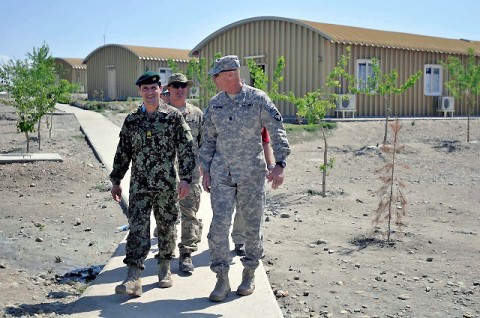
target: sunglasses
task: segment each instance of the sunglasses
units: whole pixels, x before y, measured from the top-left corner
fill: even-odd
[[[168,97],[170,96],[170,94],[168,91],[167,93],[163,93],[160,95]]]
[[[167,86],[171,86],[176,89],[177,89],[181,87],[182,88],[186,88],[188,85],[188,83],[174,82],[170,84]]]
[[[229,69],[227,70],[223,70],[216,74],[212,74],[214,75],[211,77],[216,78],[221,74],[219,73],[221,73],[233,71],[237,70],[235,69]]]

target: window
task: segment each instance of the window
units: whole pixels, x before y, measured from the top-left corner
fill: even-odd
[[[369,77],[370,79],[373,75],[372,68],[372,60],[368,59],[361,59],[357,60],[357,74],[356,78],[357,82],[357,88],[361,90],[365,89],[367,87],[368,79]]]
[[[442,96],[442,79],[443,79],[442,75],[443,71],[441,65],[434,65],[426,64],[424,70],[424,94],[427,96]]]
[[[169,77],[172,75],[172,70],[168,68],[159,68],[159,71],[158,71],[160,75],[161,81],[162,86],[166,86],[168,82]]]

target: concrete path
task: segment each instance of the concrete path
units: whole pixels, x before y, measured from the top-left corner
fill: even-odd
[[[271,289],[262,262],[256,272],[256,288],[253,295],[241,298],[234,293],[241,281],[242,266],[239,257],[234,255],[229,275],[232,291],[224,303],[214,303],[209,301],[208,297],[216,282],[215,274],[209,270],[210,258],[208,249],[207,236],[212,214],[209,195],[203,192],[198,217],[203,220],[204,228],[202,239],[197,252],[193,254],[193,259],[195,270],[192,275],[187,275],[179,271],[177,258],[172,259],[173,287],[166,289],[158,288],[157,268],[154,256],[157,252],[156,239],[152,239],[152,247],[149,255],[145,263],[146,268],[142,274],[143,295],[137,299],[121,295],[116,295],[114,291],[116,285],[122,282],[126,275],[126,268],[122,261],[125,254],[125,238],[121,243],[112,257],[92,284],[73,305],[71,316],[76,317],[199,317],[257,317],[266,318],[283,316]],[[66,105],[57,104],[57,110],[75,115],[97,156],[110,172],[111,171],[120,129],[101,114]],[[122,182],[124,199],[128,203],[128,181],[130,177],[129,171]]]

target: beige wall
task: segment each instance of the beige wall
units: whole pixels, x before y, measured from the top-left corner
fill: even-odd
[[[135,82],[141,74],[147,70],[156,71],[161,67],[168,67],[166,60],[149,60],[139,59],[139,57],[129,50],[119,46],[107,46],[93,53],[88,59],[87,64],[88,77],[89,81],[88,90],[88,99],[99,99],[103,91],[103,99],[107,100],[112,99],[121,100],[125,100],[130,97],[139,97],[137,88]],[[108,96],[109,89],[107,75],[107,68],[115,69],[115,88],[116,96]],[[185,71],[188,63],[180,62],[178,64],[180,71]]]
[[[346,54],[346,44],[334,43],[322,36],[319,32],[298,24],[281,20],[254,20],[241,24],[237,24],[212,38],[200,49],[198,57],[207,59],[207,64],[211,63],[214,55],[219,52],[224,55],[231,54],[238,55],[242,65],[246,65],[245,57],[256,56],[255,61],[259,64],[264,64],[268,77],[272,79],[277,60],[281,55],[286,57],[286,67],[284,71],[284,81],[280,86],[280,92],[286,92],[293,91],[296,96],[303,96],[306,92],[313,91],[321,87],[325,82],[325,78],[338,62],[342,54]],[[403,84],[407,78],[419,70],[423,73],[425,64],[439,64],[447,59],[447,54],[434,53],[401,49],[383,48],[352,44],[352,58],[349,65],[349,74],[356,74],[356,59],[370,59],[375,57],[380,60],[382,72],[387,73],[395,68],[399,74],[399,84]],[[424,96],[424,80],[422,76],[414,86],[401,95],[392,97],[392,116],[437,116],[436,105],[438,97]],[[373,96],[357,95],[357,116],[368,117],[385,116],[383,96]],[[295,118],[296,110],[292,103],[280,102],[276,104],[285,117]],[[467,115],[467,110],[464,99],[455,101],[455,115]],[[479,102],[473,113],[479,115]],[[448,80],[444,69],[444,83]],[[443,86],[444,96],[449,94]],[[457,56],[465,60],[467,56]],[[333,109],[330,115],[334,115]]]
[[[87,92],[87,70],[85,69],[74,68],[68,63],[62,59],[56,58],[55,60],[56,64],[60,66],[61,70],[59,76],[62,79],[67,79],[70,83],[74,83],[79,84],[81,88],[81,92]]]

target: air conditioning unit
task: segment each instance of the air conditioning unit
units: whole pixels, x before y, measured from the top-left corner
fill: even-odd
[[[438,98],[438,102],[437,109],[440,110],[449,111],[453,111],[454,109],[454,97],[448,96],[442,96]]]
[[[356,110],[356,96],[352,94],[339,94],[336,101],[336,109],[339,110]]]

